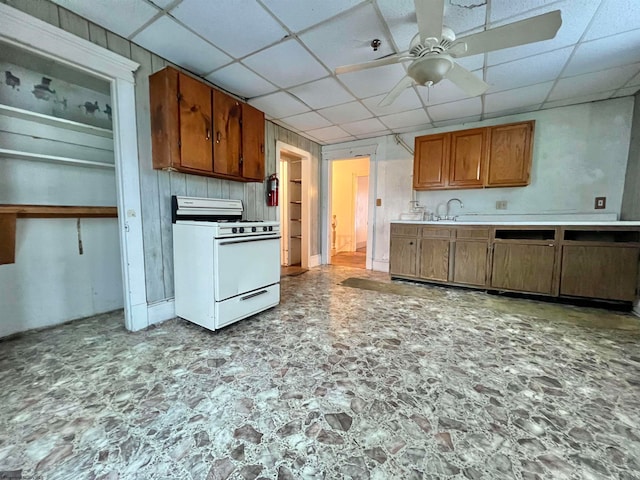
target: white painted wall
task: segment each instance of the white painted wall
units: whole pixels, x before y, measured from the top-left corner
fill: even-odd
[[[364,176],[357,176],[356,179],[355,222],[356,238],[356,249],[365,248],[367,239],[367,216],[368,218],[369,180],[368,175]]]
[[[84,254],[80,255],[78,248],[77,219],[19,219],[17,223],[16,246],[16,260],[14,264],[0,265],[0,337],[35,328],[39,328],[120,308],[124,305],[123,300],[117,218],[103,219],[81,219],[81,231]]]
[[[466,124],[403,134],[402,138],[412,147],[416,136],[441,132],[536,119],[531,185],[526,187],[418,192],[417,197],[421,204],[432,210],[452,197],[459,197],[465,204],[464,213],[490,215],[498,213],[512,214],[576,214],[593,213],[594,196],[607,196],[607,208],[596,212],[620,215],[625,174],[629,150],[633,109],[633,96],[515,115]],[[382,201],[382,207],[369,206],[375,209],[375,233],[373,257],[373,269],[388,270],[389,241],[389,223],[399,218],[400,213],[410,211],[413,157],[390,136],[386,136],[323,147],[323,159],[331,158],[337,152],[364,149],[376,151],[377,165],[370,176],[370,186]],[[494,204],[498,200],[508,201],[507,211],[497,211]]]

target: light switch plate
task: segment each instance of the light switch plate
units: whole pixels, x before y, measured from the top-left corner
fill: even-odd
[[[506,210],[507,208],[508,202],[505,200],[498,200],[500,201],[496,201],[496,209],[499,210]]]
[[[595,201],[594,208],[597,209],[605,209],[606,207],[606,197],[595,197]]]

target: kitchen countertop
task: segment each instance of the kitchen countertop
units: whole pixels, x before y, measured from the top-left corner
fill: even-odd
[[[427,221],[405,220],[394,220],[390,223],[409,224],[431,225],[466,226],[464,225],[496,226],[584,226],[604,226],[627,227],[640,227],[640,221],[443,221]]]

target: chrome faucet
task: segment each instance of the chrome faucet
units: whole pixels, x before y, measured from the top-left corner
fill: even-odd
[[[464,204],[463,203],[460,199],[456,198],[451,198],[453,199],[448,200],[446,206],[446,212],[445,219],[448,220],[454,220],[458,217],[454,216],[450,216],[450,214],[451,202],[456,201],[460,204],[460,208],[464,208]]]

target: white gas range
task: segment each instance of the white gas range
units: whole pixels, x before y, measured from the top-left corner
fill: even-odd
[[[241,200],[218,199],[172,196],[172,205],[175,297],[176,315],[211,330],[215,330],[274,306],[280,302],[280,227],[277,221],[241,221],[243,208]]]

